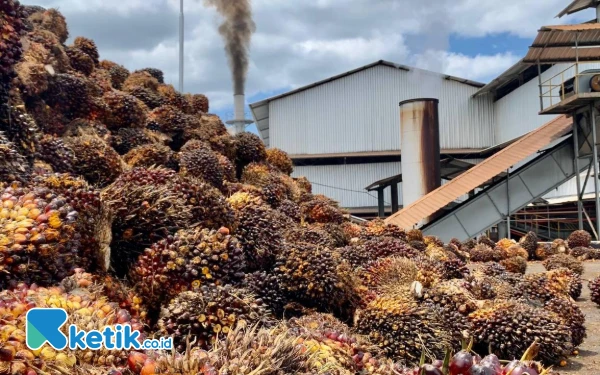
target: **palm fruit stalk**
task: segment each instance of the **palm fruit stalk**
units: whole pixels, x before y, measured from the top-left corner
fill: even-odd
[[[584,268],[582,262],[570,255],[562,254],[556,254],[547,259],[543,264],[546,269],[550,271],[555,269],[562,268],[567,268],[580,276],[583,272]]]
[[[539,349],[538,358],[545,363],[550,364],[556,363],[570,355],[573,348],[570,328],[564,324],[560,317],[549,311],[522,303],[509,301],[498,301],[487,307],[476,311],[469,315],[474,331],[474,336],[477,347],[489,349],[495,354],[502,358],[514,358],[524,352],[534,341],[539,340]]]
[[[119,274],[125,275],[130,265],[143,251],[154,243],[182,229],[194,224],[210,229],[217,229],[223,226],[231,229],[235,227],[235,218],[230,206],[220,192],[203,182],[178,175],[175,171],[162,168],[136,168],[122,174],[115,182],[103,191],[103,197],[114,212],[112,252],[114,264]]]
[[[202,285],[211,284],[219,285],[234,284],[242,281],[244,277],[244,271],[246,267],[244,254],[237,239],[230,235],[228,228],[222,228],[218,231],[198,228],[181,231],[154,244],[141,255],[130,271],[130,277],[139,293],[145,297],[149,305],[156,306],[177,296],[180,292],[195,289]]]
[[[161,335],[166,337],[173,336],[176,348],[181,351],[185,348],[186,339],[189,335],[191,341],[196,340],[197,344],[205,349],[211,347],[219,337],[227,334],[239,324],[253,324],[269,325],[273,320],[261,302],[245,289],[228,286],[215,286],[205,285],[200,287],[198,291],[190,291],[181,293],[174,299],[169,304],[162,312],[158,324],[158,328]]]
[[[394,360],[414,364],[418,364],[422,352],[426,350],[433,356],[439,358],[443,357],[445,351],[451,340],[451,334],[445,330],[442,316],[434,309],[406,304],[403,300],[399,301],[393,297],[383,296],[374,300],[365,308],[357,311],[355,317],[355,325],[357,332],[366,335],[375,345],[379,346],[388,357]]]

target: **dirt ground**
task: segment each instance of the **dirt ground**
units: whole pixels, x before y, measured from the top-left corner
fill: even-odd
[[[583,282],[583,286],[582,295],[577,301],[586,317],[587,335],[588,337],[580,347],[578,356],[570,357],[567,367],[555,369],[562,374],[573,374],[600,375],[600,308],[590,301],[590,292],[588,286],[588,281],[600,275],[600,262],[585,262],[585,270],[582,276]],[[546,269],[539,263],[530,263],[528,269],[528,273],[542,272]]]

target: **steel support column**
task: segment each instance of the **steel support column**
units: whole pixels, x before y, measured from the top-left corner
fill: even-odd
[[[573,148],[574,160],[574,164],[576,173],[577,195],[578,226],[579,230],[583,230],[583,217],[581,195],[582,194],[581,187],[581,180],[580,175],[578,171],[580,171],[579,164],[579,127],[578,116],[575,114],[573,124],[573,138],[574,144]]]
[[[378,190],[377,188],[378,200],[378,216],[381,218],[385,218],[385,209],[384,192],[384,188],[379,188]]]
[[[399,209],[398,196],[398,183],[392,183],[391,186],[391,198],[392,210],[392,214],[396,213]]]
[[[596,112],[595,105],[592,103],[590,106],[590,111],[592,131],[592,145],[594,174],[595,194],[596,218],[596,238],[598,241],[598,234],[600,234],[600,220],[597,219],[600,213],[600,204],[599,185],[598,176],[599,178],[598,169],[597,132],[596,129]]]
[[[511,240],[511,226],[510,217],[511,213],[510,204],[510,194],[509,190],[510,180],[510,169],[511,168],[507,169],[507,181],[506,185],[507,201],[507,214],[506,218],[507,238]]]

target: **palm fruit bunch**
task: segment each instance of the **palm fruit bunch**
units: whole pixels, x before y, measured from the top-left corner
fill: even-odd
[[[109,129],[114,130],[125,127],[138,128],[144,126],[146,117],[148,110],[147,106],[141,101],[134,96],[118,91],[111,91],[103,94],[103,99],[108,107],[109,109],[105,118],[105,124]]]
[[[523,258],[519,256],[503,259],[500,263],[509,272],[525,274],[527,269],[527,261]]]
[[[136,147],[156,143],[158,138],[152,135],[156,132],[153,132],[140,128],[120,128],[111,134],[111,145],[121,156],[127,153],[132,149]]]
[[[134,96],[143,102],[151,109],[157,108],[165,103],[162,97],[158,92],[159,81],[147,72],[143,71],[138,71],[129,75],[123,84],[122,90],[131,95]]]
[[[50,77],[48,90],[42,96],[45,102],[54,110],[58,111],[69,121],[79,118],[88,118],[97,108],[96,104],[90,91],[86,79],[72,74],[56,74]],[[62,135],[65,123],[62,128],[52,129],[42,126],[45,131]]]
[[[15,74],[14,69],[21,57],[22,51],[21,37],[24,32],[24,26],[23,22],[24,16],[21,6],[18,1],[8,0],[3,0],[0,4],[0,35],[2,35],[2,44],[0,44],[0,124],[7,121],[8,111],[7,105],[8,103],[8,97],[9,85]]]
[[[132,168],[149,168],[153,166],[164,167],[177,171],[179,168],[179,163],[177,159],[177,155],[167,146],[160,144],[148,144],[136,147],[129,151],[122,159]]]
[[[479,244],[483,244],[488,246],[492,248],[494,248],[496,247],[496,243],[490,239],[487,235],[482,235],[478,238],[477,243]]]
[[[263,271],[254,271],[256,272],[246,274],[243,285],[263,302],[266,308],[268,308],[274,317],[281,318],[283,317],[290,318],[290,309],[288,309],[290,301],[284,290],[280,287],[277,275]]]
[[[112,252],[117,267],[127,267],[128,263],[134,261],[143,250],[159,240],[180,229],[189,227],[192,222],[205,228],[216,229],[222,226],[233,229],[235,217],[229,205],[220,192],[201,181],[181,176],[172,170],[161,168],[136,168],[121,174],[117,180],[103,191],[103,197],[114,212]],[[120,273],[125,274],[127,269],[119,269]]]
[[[247,132],[237,133],[234,137],[235,145],[235,162],[237,170],[238,178],[240,177],[244,167],[249,164],[254,162],[258,163],[266,161],[267,155],[266,149],[263,142],[257,135]]]
[[[269,208],[263,203],[261,199],[246,192],[237,192],[227,199],[228,203],[234,208],[236,220],[238,224],[235,234],[239,239],[245,254],[249,270],[268,270],[273,264],[277,256],[282,252],[284,244],[284,234],[283,230],[285,221],[277,212]]]
[[[92,330],[101,330],[105,327],[117,324],[130,324],[133,330],[142,331],[142,325],[136,320],[131,318],[128,312],[118,307],[115,303],[108,302],[106,298],[82,289],[69,292],[60,287],[45,288],[23,284],[19,284],[12,290],[7,290],[0,292],[0,316],[5,324],[1,327],[0,338],[0,351],[4,357],[2,362],[10,366],[12,371],[21,370],[10,374],[30,374],[55,373],[60,374],[75,373],[75,366],[84,364],[100,366],[122,366],[126,364],[128,355],[127,351],[108,350],[104,348],[97,351],[85,350],[73,351],[69,350],[57,352],[48,345],[37,350],[31,350],[25,346],[26,312],[32,308],[61,308],[67,311],[68,319],[63,326],[65,331],[71,324],[75,324],[79,329]]]
[[[145,72],[149,74],[157,80],[159,84],[164,84],[164,74],[160,69],[154,68],[146,68],[136,71],[137,72]]]
[[[277,259],[272,271],[276,276],[280,287],[289,299],[299,303],[308,308],[315,308],[321,311],[334,312],[346,317],[348,313],[352,313],[354,304],[358,301],[357,290],[357,281],[349,266],[340,258],[339,254],[332,250],[305,243],[287,244]]]
[[[527,251],[529,255],[529,259],[535,259],[535,255],[538,245],[538,240],[537,235],[533,232],[529,232],[519,240],[519,244]]]
[[[556,254],[547,259],[543,264],[546,269],[550,271],[555,269],[562,268],[567,268],[579,275],[583,274],[584,268],[582,262],[570,255],[562,254]]]
[[[469,252],[478,244],[476,240],[474,239],[469,239],[461,243],[461,244],[460,248],[462,250],[460,251]]]
[[[546,243],[538,243],[538,245],[535,252],[535,259],[541,260],[545,260],[549,257],[556,254],[557,252],[554,247],[550,244]]]
[[[86,76],[91,75],[94,69],[95,64],[92,58],[88,55],[78,48],[73,46],[69,46],[64,50],[69,58],[71,67],[76,71]]]
[[[393,360],[414,364],[418,363],[422,352],[426,349],[433,357],[442,358],[451,340],[451,334],[445,329],[443,319],[438,310],[423,306],[416,306],[397,299],[393,296],[379,296],[364,308],[357,311],[354,319],[357,332],[366,335],[375,345],[379,346],[386,355]]]
[[[97,47],[94,41],[90,39],[79,36],[81,37],[76,37],[73,43],[74,47],[78,48],[92,59],[95,65],[99,65],[99,55]]]
[[[563,294],[567,294],[576,301],[580,297],[581,293],[583,287],[582,282],[580,275],[567,268],[558,268],[546,273],[548,278],[550,287],[558,291]]]
[[[126,68],[111,61],[105,60],[100,62],[100,66],[108,72],[111,78],[111,83],[113,88],[117,90],[121,90],[124,83],[130,73]]]
[[[180,172],[185,175],[193,176],[201,178],[208,182],[215,187],[219,189],[223,188],[224,173],[216,153],[211,150],[204,142],[193,140],[186,143],[181,150],[178,157],[180,168]]]
[[[579,260],[585,260],[590,259],[590,248],[582,247],[577,247],[570,249],[569,255]]]
[[[146,308],[147,297],[139,294],[131,285],[129,281],[125,280],[121,280],[109,274],[103,273],[92,275],[91,280],[96,285],[102,286],[102,294],[107,297],[110,302],[114,302],[118,304],[120,308],[125,310],[130,314],[132,318],[143,323],[147,323],[149,318],[147,309]]]
[[[38,158],[43,161],[49,163],[55,172],[64,173],[75,173],[75,168],[74,164],[76,159],[74,151],[70,147],[66,145],[63,139],[50,135],[44,135],[39,142],[40,148],[39,146]]]
[[[208,113],[209,109],[209,99],[205,95],[201,94],[186,94],[186,98],[188,102],[191,109],[191,114]]]
[[[588,232],[584,230],[578,230],[571,233],[567,239],[568,247],[572,249],[576,247],[590,247],[591,242],[592,238]]]
[[[284,231],[284,237],[287,242],[292,243],[298,243],[303,242],[319,246],[320,247],[336,248],[338,245],[332,236],[325,230],[315,225],[308,224],[310,225],[300,225],[296,226],[294,225]]]
[[[506,238],[502,238],[504,239],[500,239],[496,244],[496,247],[499,247],[505,251],[512,246],[516,244],[517,243],[513,240]]]
[[[502,258],[502,253],[495,250],[491,247],[483,243],[478,243],[474,248],[470,250],[470,260],[474,262],[481,262],[500,261]]]
[[[421,257],[414,260],[418,268],[419,269],[416,280],[420,282],[424,287],[430,287],[443,280],[447,280],[454,276],[454,271],[446,266],[445,262],[441,262],[437,260],[425,257]]]
[[[293,194],[290,186],[285,183],[284,176],[273,170],[273,168],[265,164],[251,163],[244,168],[240,181],[243,183],[252,185],[260,188],[267,203],[276,209],[283,200],[292,198]]]
[[[267,155],[266,156],[267,162],[281,172],[287,175],[291,175],[293,171],[293,163],[289,156],[286,152],[276,148],[271,148],[266,150]]]
[[[344,213],[339,207],[336,202],[322,195],[314,195],[311,200],[301,203],[301,210],[304,221],[308,222],[325,223],[336,223],[341,224],[344,220]]]
[[[569,251],[569,247],[567,241],[564,240],[559,238],[560,239],[555,239],[551,244],[551,249],[552,255],[560,253],[568,253]]]
[[[403,257],[389,257],[374,261],[367,265],[362,269],[358,270],[357,275],[359,278],[362,286],[376,294],[389,294],[400,288],[409,288],[417,280],[419,272],[419,268],[414,260]]]
[[[474,330],[475,343],[481,348],[490,349],[492,353],[504,358],[515,358],[526,350],[537,339],[539,343],[539,350],[538,357],[542,362],[550,364],[556,363],[570,355],[573,348],[571,333],[569,327],[565,325],[559,316],[552,312],[523,303],[510,301],[497,301],[468,315]]]
[[[64,278],[76,268],[87,268],[99,261],[98,256],[106,253],[102,251],[103,217],[103,210],[98,192],[91,189],[83,182],[59,175],[56,179],[62,185],[54,188],[39,182],[32,188],[15,185],[7,187],[2,191],[0,214],[0,257],[2,270],[0,284],[5,287],[18,281],[48,285]]]
[[[437,247],[441,248],[444,246],[444,242],[438,237],[436,236],[424,236],[423,238],[423,242],[429,247]]]
[[[195,289],[202,285],[211,284],[219,285],[234,284],[242,281],[244,277],[245,263],[245,257],[237,239],[229,234],[229,230],[225,228],[214,230],[197,228],[193,229],[182,230],[171,236],[154,244],[143,253],[132,267],[130,273],[130,277],[139,293],[144,296],[150,305],[155,306],[176,296],[179,292]]]
[[[21,181],[28,181],[30,174],[30,169],[26,160],[17,150],[14,144],[8,140],[2,132],[0,132],[0,182]]]
[[[587,336],[585,324],[585,317],[580,308],[571,298],[555,298],[545,302],[544,307],[545,309],[554,313],[559,317],[560,317],[565,325],[570,328],[572,343],[574,349],[581,345]]]
[[[525,276],[522,286],[525,293],[528,298],[544,301],[550,300],[556,297],[565,297],[569,296],[575,299],[579,297],[582,287],[580,276],[568,269],[562,268],[543,273],[529,274]]]
[[[123,163],[118,153],[109,145],[100,138],[95,136],[83,136],[79,137],[68,137],[64,139],[65,145],[72,151],[75,156],[73,166],[76,173],[86,178],[86,180],[95,185],[101,187],[106,186],[116,180],[123,170]]]
[[[160,84],[158,88],[158,92],[162,97],[166,105],[172,106],[184,113],[191,113],[192,111],[187,100],[184,95],[175,90],[173,86],[165,84]]]
[[[469,290],[468,282],[465,280],[454,279],[454,280],[443,281],[430,288],[423,291],[423,300],[433,303],[447,310],[455,311],[466,316],[477,309],[476,300],[474,296]]]
[[[591,295],[590,300],[596,304],[600,306],[600,276],[595,278],[588,283],[588,288],[590,289]]]
[[[178,133],[182,134],[186,129],[199,127],[199,120],[192,116],[184,114],[180,109],[170,105],[163,105],[154,109],[148,114],[146,127],[152,130],[165,132],[164,133],[173,135]]]
[[[387,224],[383,219],[377,218],[366,223],[366,224],[362,230],[360,228],[356,234],[350,237],[360,237],[367,240],[380,237],[391,237],[396,238],[400,240],[406,241],[407,237],[406,232],[401,228],[394,224]]]
[[[522,258],[527,260],[531,258],[529,258],[529,253],[519,244],[515,244],[511,246],[504,252],[504,257],[507,258],[518,256],[522,257]]]
[[[186,339],[189,335],[191,342],[195,340],[198,345],[204,348],[211,347],[219,336],[226,335],[239,324],[262,324],[267,325],[271,323],[272,318],[261,302],[245,289],[231,286],[203,285],[196,291],[189,291],[181,293],[170,302],[168,306],[161,311],[158,327],[160,335],[168,337],[174,335],[174,344],[179,351],[184,350]]]
[[[420,253],[401,240],[390,237],[381,237],[381,238],[354,243],[342,249],[340,252],[343,258],[350,263],[353,268],[362,267],[373,261],[390,256],[394,256],[410,258],[414,258],[418,257]]]
[[[18,152],[26,158],[29,163],[32,163],[36,155],[36,152],[39,147],[39,137],[40,131],[32,117],[26,112],[24,107],[18,106],[19,107],[11,106],[10,109],[10,123],[5,126],[0,119],[0,131],[3,131],[7,139],[13,143]]]
[[[295,202],[288,199],[284,199],[279,205],[276,209],[277,211],[282,213],[296,223],[301,223],[301,215],[300,206]]]
[[[65,43],[69,37],[66,21],[64,17],[58,10],[54,9],[50,9],[39,12],[35,12],[27,18],[38,28],[52,33],[57,37],[60,43]]]

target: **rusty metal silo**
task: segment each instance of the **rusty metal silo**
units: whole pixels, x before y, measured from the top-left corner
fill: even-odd
[[[439,134],[438,99],[426,98],[420,98],[400,102],[401,144],[401,164],[403,179],[402,185],[403,205],[406,207],[437,188],[441,185],[440,168],[440,138]],[[426,224],[426,220],[420,224]]]

